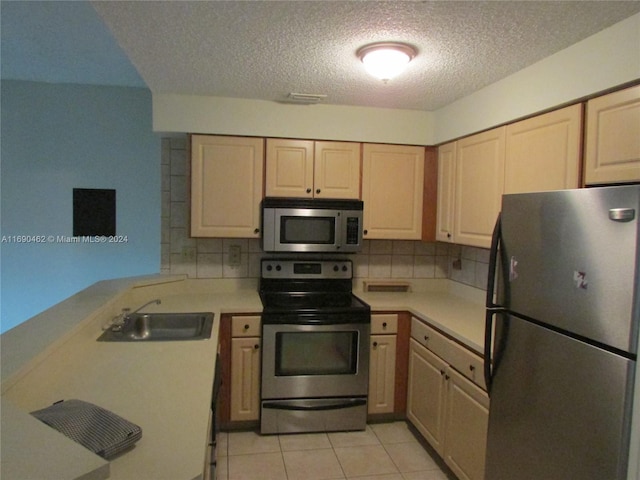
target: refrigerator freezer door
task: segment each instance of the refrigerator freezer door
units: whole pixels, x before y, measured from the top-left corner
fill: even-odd
[[[628,388],[632,381],[635,365],[633,361],[512,316],[504,320],[498,317],[494,377],[490,407],[485,480],[621,480],[626,479],[630,402]]]
[[[509,195],[503,196],[502,221],[502,257],[506,263],[506,285],[502,283],[501,302],[512,312],[546,322],[558,328],[626,352],[637,353],[637,320],[639,306],[637,274],[640,260],[638,256],[638,218],[640,214],[640,185],[628,186]]]

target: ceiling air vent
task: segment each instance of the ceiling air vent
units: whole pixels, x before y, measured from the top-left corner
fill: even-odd
[[[288,103],[305,104],[310,105],[319,103],[325,99],[328,96],[324,94],[318,94],[296,93],[289,93],[286,99],[287,104]]]

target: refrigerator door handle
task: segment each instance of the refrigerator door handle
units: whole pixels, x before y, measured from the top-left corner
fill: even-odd
[[[493,317],[496,312],[487,308],[485,318],[485,333],[484,346],[483,369],[485,384],[487,392],[490,396],[491,393],[492,373],[492,346],[493,324]]]
[[[498,261],[503,264],[498,257],[501,240],[501,215],[499,212],[493,231],[490,252],[487,286],[485,323],[484,354],[483,362],[485,384],[488,393],[491,393],[492,374],[493,326],[493,318],[495,314],[506,312],[506,308],[494,302],[495,290],[495,284]]]
[[[501,241],[501,213],[499,213],[493,230],[490,251],[486,297],[486,308],[495,308],[500,306],[494,303],[495,285],[498,257],[498,251]]]

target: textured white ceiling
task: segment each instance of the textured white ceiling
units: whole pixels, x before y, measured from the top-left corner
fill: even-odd
[[[640,1],[346,1],[97,1],[91,3],[146,84],[154,93],[181,93],[283,101],[290,92],[327,94],[324,103],[429,110],[435,110],[571,45],[640,11]],[[401,41],[414,45],[420,52],[403,74],[385,84],[367,75],[355,54],[359,46],[378,41]],[[86,50],[95,42],[76,38],[77,58],[88,58]],[[55,25],[55,19],[46,30],[58,29],[61,36],[78,25]],[[38,42],[39,31],[31,31],[31,40]],[[640,54],[640,45],[629,45]],[[72,58],[72,50],[61,53]],[[55,5],[70,2],[43,2]],[[93,35],[101,35],[100,28]]]

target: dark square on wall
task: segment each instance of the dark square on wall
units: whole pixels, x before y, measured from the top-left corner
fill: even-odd
[[[116,193],[115,189],[91,189],[73,188],[73,236],[114,236],[116,233]]]

